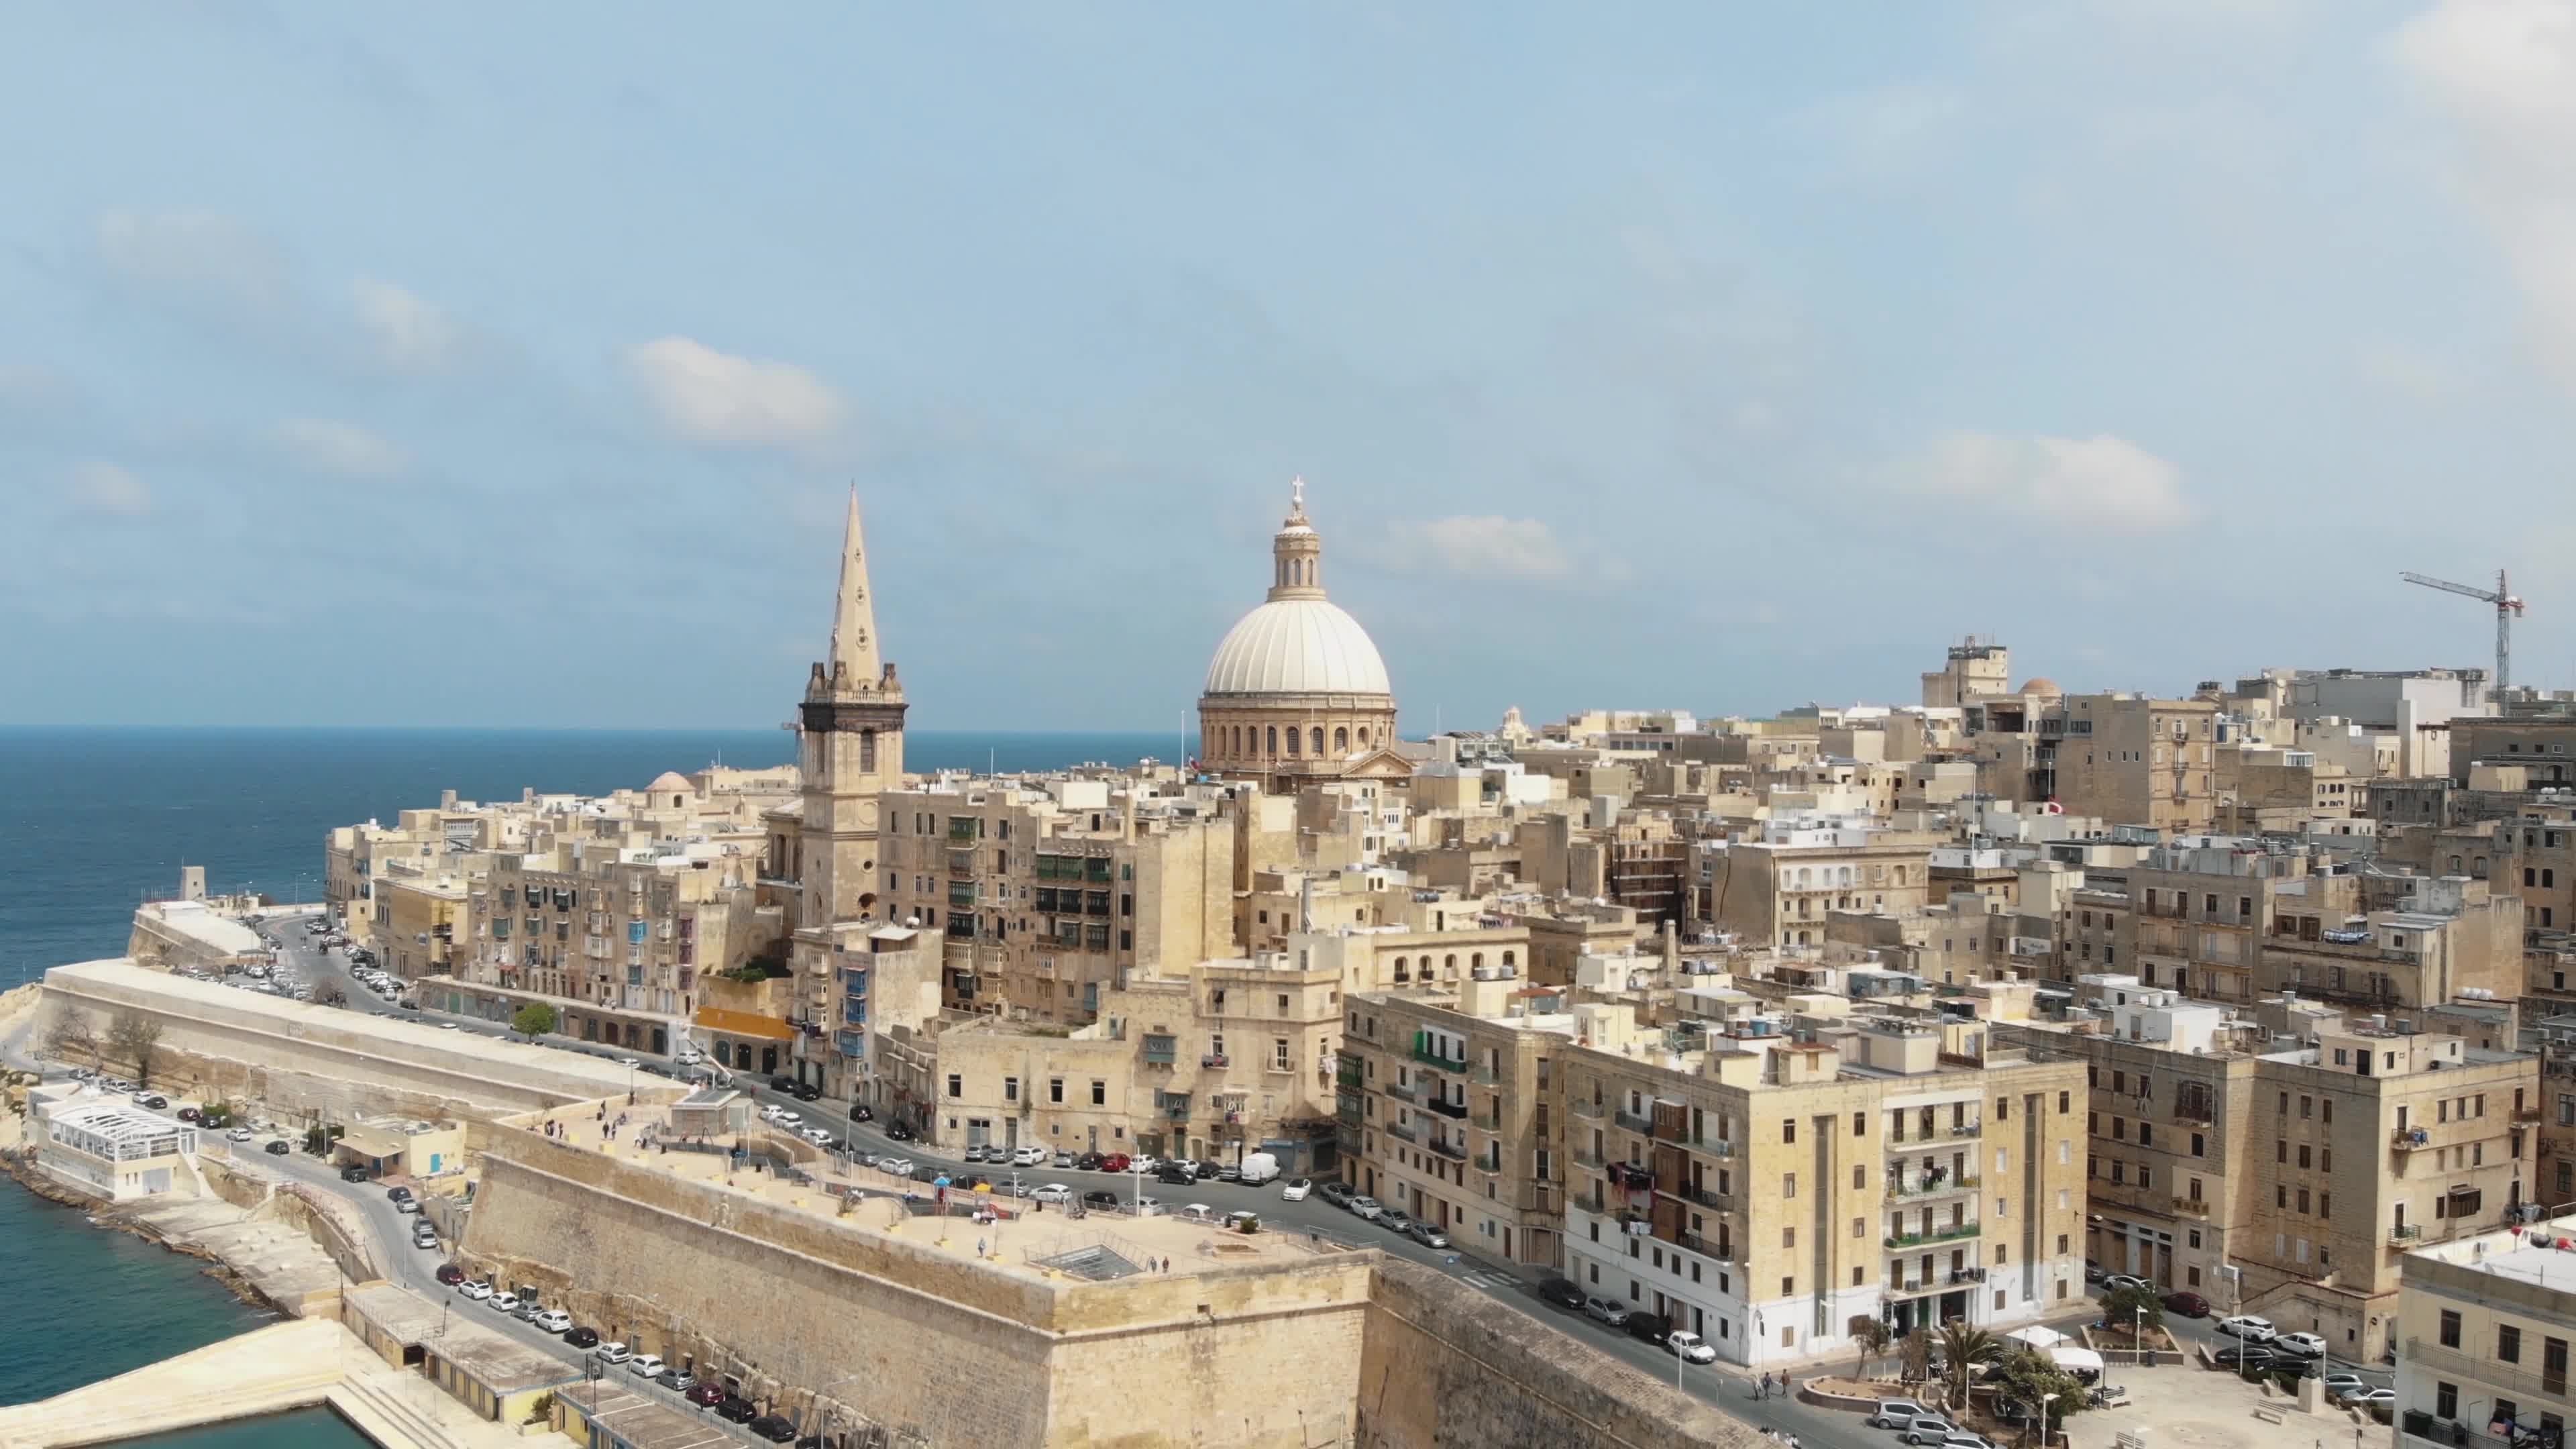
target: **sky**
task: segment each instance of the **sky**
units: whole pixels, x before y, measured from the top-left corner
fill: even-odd
[[[2179,692],[2267,667],[2486,665],[2493,612],[2398,580],[2400,569],[2477,583],[2513,571],[2519,682],[2576,686],[2576,0],[2076,0],[1928,5],[781,4],[233,4],[27,7],[1,51],[0,427],[0,724],[768,725],[785,719],[827,637],[845,491],[863,499],[882,637],[922,729],[1175,729],[1189,718],[1213,644],[1268,583],[1267,540],[1302,474],[1333,590],[1385,653],[1410,734],[1602,705],[1759,714],[1807,702],[1910,701],[1947,642],[1975,631],[2064,686]]]

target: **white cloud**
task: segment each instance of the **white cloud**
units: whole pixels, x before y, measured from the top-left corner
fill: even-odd
[[[1915,179],[1937,162],[1959,130],[1967,109],[1962,94],[1946,87],[1905,84],[1837,95],[1803,108],[1792,116],[1793,127],[1826,143],[1854,175],[1880,181]]]
[[[400,472],[406,463],[402,453],[394,444],[368,429],[351,423],[319,419],[291,419],[278,425],[272,434],[276,443],[301,465],[312,471],[345,477],[386,477]]]
[[[1535,581],[1562,578],[1572,570],[1572,561],[1547,524],[1539,520],[1492,516],[1460,515],[1394,524],[1389,533],[1395,547],[1422,554],[1452,574],[1479,578]]]
[[[289,296],[284,259],[270,241],[232,217],[209,211],[142,212],[116,209],[102,214],[94,225],[98,257],[109,269],[133,282],[197,298],[262,310],[285,306]]]
[[[352,293],[356,314],[379,362],[404,372],[435,372],[455,363],[465,344],[464,329],[441,308],[396,284],[363,278],[353,284]]]
[[[2376,389],[2427,404],[2458,396],[2464,389],[2458,370],[2439,359],[2401,344],[2376,340],[2362,345],[2354,352],[2353,367],[2360,380]]]
[[[66,491],[72,505],[81,511],[107,517],[136,518],[150,514],[154,505],[148,487],[129,470],[112,463],[93,460],[78,464],[71,471]]]
[[[2184,492],[2178,467],[2126,440],[2105,434],[2085,439],[1961,432],[1943,437],[1921,453],[1894,466],[1888,480],[1897,491],[1931,499],[1968,504],[2042,525],[2138,534],[2168,531],[2192,523],[2201,512]]]
[[[790,363],[727,355],[687,337],[670,336],[629,349],[627,362],[640,388],[664,424],[678,435],[701,443],[784,444],[818,441],[839,431],[847,411],[840,394],[812,372]]]
[[[2449,119],[2458,134],[2456,185],[2495,232],[2512,271],[2532,308],[2537,341],[2571,387],[2576,387],[2576,184],[2565,159],[2576,152],[2576,8],[2560,0],[2443,0],[2396,31],[2389,52],[2425,102]]]

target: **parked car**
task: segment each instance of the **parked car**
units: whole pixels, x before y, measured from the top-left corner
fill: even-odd
[[[1051,1154],[1043,1147],[1031,1145],[1022,1147],[1012,1154],[1012,1165],[1023,1167],[1031,1167],[1049,1165]]]
[[[465,1282],[465,1275],[461,1268],[452,1263],[442,1265],[435,1270],[434,1277],[441,1285],[453,1287]]]
[[[387,1188],[387,1196],[398,1202],[415,1196],[408,1186],[395,1185]]]
[[[440,1246],[439,1240],[434,1230],[427,1230],[424,1224],[423,1230],[414,1234],[414,1244],[416,1249],[435,1252]]]
[[[1366,1220],[1374,1221],[1381,1217],[1385,1210],[1382,1204],[1372,1196],[1362,1195],[1355,1195],[1341,1205],[1354,1214]]]
[[[2269,1348],[2254,1344],[2237,1344],[2212,1354],[2212,1361],[2220,1366],[2232,1369],[2267,1369],[2280,1360]]]
[[[969,1164],[979,1164],[987,1161],[987,1149],[982,1143],[968,1144],[960,1153],[960,1161]]]
[[[792,1422],[781,1416],[773,1414],[754,1418],[745,1427],[756,1436],[775,1443],[788,1443],[796,1438],[796,1428]]]
[[[1909,1422],[1900,1433],[1901,1442],[1911,1445],[1940,1445],[1947,1437],[1959,1431],[1948,1420],[1936,1415],[1923,1415]]]
[[[2116,1274],[2105,1277],[2101,1285],[2106,1296],[2111,1293],[2131,1288],[2149,1289],[2153,1286],[2147,1279],[2131,1275]]]
[[[2323,1392],[2328,1399],[2338,1399],[2349,1391],[2369,1387],[2368,1383],[2357,1374],[2347,1371],[2322,1374],[2321,1383]]]
[[[853,1103],[848,1111],[850,1120],[860,1122],[869,1122],[874,1120],[874,1114],[872,1108],[864,1104]]]
[[[721,1385],[709,1382],[699,1382],[685,1392],[685,1396],[689,1402],[704,1407],[712,1407],[722,1402],[728,1395]]]
[[[1565,1278],[1552,1276],[1541,1279],[1537,1286],[1537,1294],[1545,1301],[1557,1307],[1579,1311],[1584,1307],[1586,1296],[1580,1286]]]
[[[421,1210],[421,1205],[416,1199],[408,1197],[395,1200],[394,1205],[397,1212],[403,1214],[418,1214]]]
[[[1960,1431],[1944,1436],[1938,1443],[1935,1449],[1995,1449],[1994,1445],[1982,1436],[1970,1432]]]
[[[600,1338],[597,1330],[587,1327],[574,1327],[564,1335],[564,1341],[568,1346],[578,1349],[586,1349],[598,1345]]]
[[[891,1140],[899,1142],[913,1142],[917,1140],[917,1132],[908,1125],[898,1121],[890,1124],[885,1129],[885,1135]]]
[[[1718,1355],[1714,1346],[1701,1339],[1699,1335],[1687,1330],[1674,1330],[1666,1336],[1663,1345],[1666,1351],[1689,1363],[1704,1364],[1713,1363]]]
[[[340,1170],[339,1177],[343,1182],[356,1183],[367,1181],[371,1175],[365,1167],[353,1163],[345,1166]]]
[[[1585,1298],[1582,1311],[1592,1319],[1610,1327],[1623,1327],[1628,1320],[1629,1311],[1625,1305],[1597,1295],[1590,1295]]]
[[[2254,1344],[2267,1344],[2277,1337],[2277,1331],[2269,1321],[2257,1316],[2240,1314],[2222,1318],[2212,1326],[2217,1333],[2241,1339]]]
[[[2211,1306],[2204,1296],[2193,1292],[2178,1290],[2166,1295],[2161,1302],[2165,1311],[2189,1318],[2204,1318],[2210,1315]]]
[[[1134,1213],[1140,1217],[1153,1217],[1167,1214],[1169,1209],[1160,1199],[1149,1196],[1134,1198],[1130,1205]]]
[[[191,1124],[200,1124],[202,1120],[200,1109],[192,1105],[180,1107],[175,1114],[180,1121]]]
[[[908,1159],[896,1157],[887,1157],[878,1159],[875,1165],[877,1169],[897,1177],[910,1178],[916,1174],[916,1165]]]
[[[1339,1207],[1347,1207],[1349,1203],[1356,1195],[1356,1191],[1350,1184],[1336,1180],[1324,1182],[1317,1190],[1320,1196],[1327,1202]]]
[[[1113,1152],[1106,1155],[1099,1163],[1098,1170],[1110,1173],[1125,1173],[1131,1169],[1131,1160],[1128,1154]]]
[[[2327,1344],[2319,1334],[2306,1332],[2275,1335],[2269,1344],[2277,1353],[2303,1359],[2322,1359],[2327,1351]]]
[[[291,1144],[283,1138],[271,1140],[265,1144],[264,1151],[272,1155],[289,1155],[292,1150]]]
[[[1450,1245],[1450,1240],[1444,1232],[1427,1222],[1417,1220],[1410,1223],[1404,1230],[1407,1235],[1425,1247],[1436,1249],[1447,1249]]]
[[[606,1363],[614,1364],[627,1362],[633,1356],[628,1346],[621,1341],[610,1340],[596,1345],[597,1356]]]
[[[809,1083],[800,1085],[794,1088],[791,1094],[796,1100],[807,1102],[819,1101],[823,1094],[819,1087]]]
[[[1639,1310],[1629,1314],[1625,1327],[1626,1332],[1632,1337],[1644,1342],[1660,1346],[1673,1330],[1671,1320],[1663,1315]]]
[[[511,1316],[521,1321],[533,1323],[545,1311],[535,1298],[523,1298],[517,1307],[512,1312]]]
[[[1880,1428],[1899,1429],[1908,1427],[1917,1419],[1929,1416],[1930,1411],[1918,1402],[1906,1399],[1879,1400],[1874,1411],[1867,1421],[1870,1426]]]
[[[558,1308],[541,1311],[532,1321],[540,1329],[553,1334],[567,1334],[574,1326],[571,1316]]]
[[[626,1364],[629,1373],[641,1378],[650,1379],[661,1373],[664,1367],[663,1361],[656,1355],[645,1354],[636,1356]]]
[[[714,1408],[717,1416],[730,1422],[746,1424],[758,1416],[757,1406],[749,1400],[728,1393],[722,1397]]]
[[[1069,1185],[1058,1183],[1049,1183],[1034,1189],[1031,1195],[1032,1200],[1042,1203],[1061,1205],[1074,1201],[1075,1194]]]
[[[1162,1164],[1161,1159],[1153,1154],[1145,1153],[1131,1156],[1127,1170],[1142,1174],[1152,1174],[1157,1172]]]
[[[1313,1190],[1312,1179],[1301,1177],[1287,1181],[1281,1186],[1280,1195],[1283,1201],[1297,1202],[1305,1200]]]
[[[1101,1170],[1107,1156],[1097,1151],[1085,1151],[1074,1158],[1071,1166],[1077,1170],[1086,1171],[1096,1171]]]
[[[2367,1410],[2385,1410],[2392,1409],[2398,1397],[2392,1388],[2365,1386],[2341,1395],[2337,1401],[2346,1407]]]
[[[471,1280],[458,1285],[457,1290],[460,1295],[470,1300],[478,1301],[490,1299],[493,1291],[487,1282],[479,1280]]]
[[[1195,1175],[1186,1169],[1176,1164],[1167,1164],[1155,1174],[1155,1181],[1165,1185],[1191,1187],[1196,1185]]]
[[[1081,1201],[1083,1207],[1090,1210],[1116,1210],[1122,1205],[1121,1200],[1115,1193],[1104,1190],[1093,1190],[1082,1194]]]
[[[516,1310],[520,1301],[514,1294],[503,1292],[490,1294],[484,1301],[487,1307],[497,1312],[507,1314]]]

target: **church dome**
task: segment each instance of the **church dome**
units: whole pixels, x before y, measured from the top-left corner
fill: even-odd
[[[688,778],[673,771],[666,770],[649,784],[648,791],[655,794],[692,792],[695,787]]]
[[[2025,695],[2050,695],[2063,696],[2063,689],[2054,681],[2044,677],[2035,677],[2023,683],[2018,692]]]
[[[1274,599],[1253,609],[1234,625],[1216,649],[1203,688],[1208,695],[1275,694],[1390,694],[1391,688],[1384,662],[1366,630],[1348,612],[1320,597]]]

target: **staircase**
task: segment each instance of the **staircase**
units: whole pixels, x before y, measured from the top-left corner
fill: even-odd
[[[347,1376],[330,1396],[330,1405],[379,1444],[405,1446],[411,1449],[465,1449],[464,1445],[437,1421],[434,1410],[426,1409],[416,1398],[424,1385],[433,1393],[441,1392],[417,1375],[361,1374]]]

